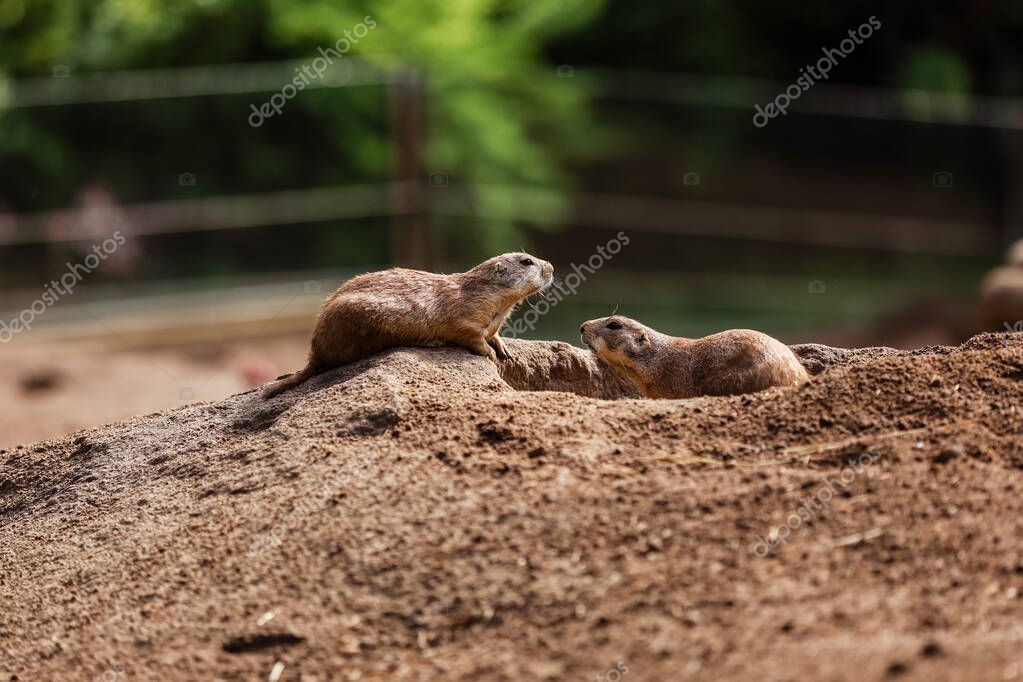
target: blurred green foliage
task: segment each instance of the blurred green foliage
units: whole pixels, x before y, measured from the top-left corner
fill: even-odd
[[[286,60],[310,61],[369,16],[376,25],[347,55],[388,70],[414,70],[422,76],[428,124],[422,172],[441,171],[471,188],[470,197],[484,209],[510,200],[502,185],[535,184],[561,191],[569,186],[565,163],[594,149],[597,141],[588,120],[584,79],[560,78],[544,58],[545,44],[566,31],[577,30],[599,15],[602,0],[560,0],[556,3],[525,0],[364,0],[356,3],[333,0],[0,0],[0,78],[49,77],[58,65],[67,65],[72,76],[107,71]],[[122,202],[387,181],[395,175],[388,87],[380,86],[304,91],[257,131],[246,125],[250,105],[263,103],[273,93],[0,111],[0,174],[13,180],[0,189],[0,205],[23,211],[68,206],[79,188],[95,181],[111,188]],[[523,237],[512,220],[491,220],[471,249],[488,252],[520,245]],[[311,264],[328,263],[354,244],[325,230],[321,240],[306,246]],[[376,230],[359,235],[359,248],[387,260],[387,232]],[[196,173],[196,189],[175,186],[179,172]],[[544,209],[553,215],[564,207],[557,195]],[[475,257],[478,253],[455,253],[454,258]]]
[[[762,0],[688,0],[648,3],[608,0],[0,0],[0,98],[3,79],[51,79],[56,66],[67,65],[72,76],[112,71],[297,60],[307,64],[368,16],[377,26],[354,45],[349,56],[386,71],[415,71],[422,76],[427,124],[422,173],[425,187],[431,172],[447,173],[451,189],[428,189],[432,203],[456,208],[434,217],[434,225],[445,230],[445,263],[464,263],[497,251],[528,246],[522,215],[532,230],[559,225],[570,189],[627,194],[808,205],[816,201],[842,211],[841,197],[765,196],[743,191],[724,171],[759,156],[832,172],[903,165],[907,176],[930,179],[935,170],[955,169],[957,192],[1005,186],[994,177],[997,153],[972,138],[950,139],[945,128],[884,126],[852,119],[791,116],[762,133],[750,127],[748,110],[673,105],[667,98],[619,95],[639,79],[635,70],[762,77],[786,84],[826,46],[832,47],[874,13],[883,27],[833,72],[831,84],[877,85],[952,93],[1021,94],[1023,58],[1015,46],[1023,35],[1023,4],[986,3],[933,6],[923,2],[779,3]],[[386,85],[304,91],[259,129],[247,125],[251,105],[265,102],[273,92],[0,110],[0,210],[32,211],[73,205],[83,187],[102,184],[124,202],[156,201],[384,182],[396,177],[390,90]],[[147,275],[183,278],[200,274],[382,264],[391,258],[389,220],[383,218],[285,226],[286,240],[276,228],[147,238]],[[700,190],[678,186],[680,174],[692,169],[723,179]],[[6,261],[0,277],[39,260],[25,248]],[[626,68],[609,84],[589,79],[590,67]],[[179,186],[180,173],[195,173],[196,186]],[[558,64],[576,65],[573,77],[558,77]],[[471,190],[461,212],[457,208],[462,184]],[[516,185],[536,186],[544,191],[515,192]],[[714,256],[725,269],[734,263]]]

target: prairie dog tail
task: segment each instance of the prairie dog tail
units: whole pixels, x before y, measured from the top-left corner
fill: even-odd
[[[261,391],[261,398],[265,400],[273,397],[298,385],[318,374],[322,372],[323,368],[310,362],[302,370],[285,376],[270,384]]]

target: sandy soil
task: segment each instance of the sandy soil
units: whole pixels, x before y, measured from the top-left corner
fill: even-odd
[[[242,338],[220,342],[158,348],[127,343],[115,348],[108,343],[67,342],[21,343],[3,349],[4,358],[0,365],[0,448],[35,442],[136,415],[161,411],[201,401],[217,400],[252,387],[304,364],[308,341],[307,335],[287,337],[248,339]]]
[[[398,350],[329,373],[264,404],[251,391],[221,401],[187,406],[0,453],[0,667],[5,679],[558,680],[969,680],[1022,678],[1023,491],[1023,335],[991,334],[954,348],[844,351],[810,346],[796,349],[817,376],[801,387],[737,397],[668,401],[593,398],[622,391],[585,353],[561,344],[514,342],[517,363],[500,375],[493,364],[460,350]],[[578,393],[529,391],[546,385]]]

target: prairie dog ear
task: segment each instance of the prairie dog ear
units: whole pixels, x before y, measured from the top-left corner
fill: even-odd
[[[647,338],[645,333],[641,332],[636,335],[635,339],[637,343],[642,343],[646,342]]]
[[[502,273],[506,270],[506,265],[502,262],[499,261],[495,263],[495,268],[498,273]]]

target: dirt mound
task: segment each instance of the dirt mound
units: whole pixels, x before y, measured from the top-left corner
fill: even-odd
[[[816,375],[808,385],[745,396],[678,401],[604,400],[563,392],[536,392],[543,386],[608,397],[628,393],[586,353],[563,344],[517,342],[503,380],[492,363],[459,350],[396,350],[326,374],[272,401],[260,402],[254,392],[93,429],[66,438],[0,453],[0,669],[11,679],[266,679],[272,672],[283,680],[500,679],[504,680],[909,679],[1011,679],[1023,675],[1019,652],[1023,578],[1023,417],[1023,335],[989,334],[956,348],[839,350],[811,345],[795,349]]]

